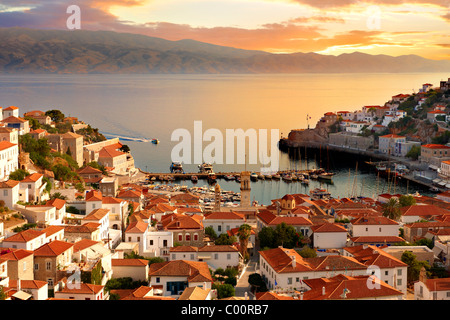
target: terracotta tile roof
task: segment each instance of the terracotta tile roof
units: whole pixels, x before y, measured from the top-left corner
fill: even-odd
[[[446,215],[450,214],[450,211],[437,206],[431,205],[415,204],[417,205],[408,206],[400,208],[400,210],[403,216],[431,216]]]
[[[281,273],[306,272],[310,272],[314,270],[308,263],[304,262],[304,260],[296,251],[292,249],[280,248],[276,248],[263,251],[259,251],[259,253],[276,272]],[[293,265],[293,258],[291,257],[295,257],[295,268]]]
[[[194,216],[190,216],[174,214],[170,214],[166,218],[161,220],[162,225],[164,229],[168,230],[185,229],[203,229],[203,223],[195,218],[195,214]]]
[[[86,201],[102,201],[102,193],[100,191],[92,190],[88,192],[87,192],[85,197]]]
[[[4,260],[20,260],[34,254],[34,252],[29,250],[19,249],[11,249],[7,251],[9,252],[0,255],[0,258]]]
[[[337,255],[331,255],[327,256],[313,258],[309,258],[305,259],[315,271],[325,271],[352,270],[361,270],[367,269],[367,266],[356,260],[355,258]]]
[[[88,215],[83,218],[83,220],[87,220],[98,221],[100,220],[109,214],[110,210],[108,209],[95,209]]]
[[[405,138],[405,136],[402,136],[394,134],[389,134],[387,135],[382,136],[379,138]]]
[[[198,252],[198,247],[190,246],[175,246],[177,247],[172,247],[168,250],[171,252]]]
[[[47,283],[46,281],[34,280],[20,280],[20,287],[23,289],[39,289],[44,287]],[[9,281],[9,288],[17,288],[17,280],[12,280],[11,278]]]
[[[128,226],[125,232],[128,233],[144,233],[148,228],[148,223],[146,223],[142,221],[134,221],[136,222],[131,222]]]
[[[177,209],[176,208],[165,203],[156,203],[158,204],[154,204],[146,206],[145,209],[149,209],[155,212],[156,213],[160,213],[173,212]]]
[[[87,167],[82,168],[77,171],[78,174],[102,174],[102,171],[98,169],[94,168],[90,166],[85,166]]]
[[[13,188],[19,184],[21,182],[14,180],[9,180],[5,181],[1,181],[0,184],[0,188],[6,188],[10,189]]]
[[[384,243],[397,243],[406,241],[403,238],[395,236],[361,236],[359,237],[353,237],[349,239],[354,243],[379,243],[377,244]]]
[[[20,117],[10,116],[6,118],[1,121],[1,122],[8,123],[21,123],[28,122],[28,120],[26,120]]]
[[[351,225],[400,225],[395,221],[393,220],[383,216],[362,216],[364,217],[359,217],[350,221]]]
[[[175,298],[164,296],[154,296],[153,293],[154,287],[142,286],[136,289],[114,290],[109,291],[112,293],[119,294],[120,298],[120,300],[175,300]]]
[[[118,151],[113,147],[103,147],[99,152],[99,158],[112,158],[120,156],[125,155],[125,153]]]
[[[22,180],[20,181],[23,182],[36,182],[41,178],[43,177],[43,174],[37,173],[33,173],[29,175]]]
[[[212,278],[209,269],[209,267],[206,262],[200,262],[180,260],[175,260],[167,262],[159,263],[154,263],[150,265],[150,270],[149,274],[151,277],[156,276],[183,276],[187,277],[188,282],[212,282]]]
[[[81,282],[79,286],[73,286],[72,285],[70,289],[68,285],[63,286],[65,287],[60,290],[61,291],[55,292],[55,294],[60,293],[81,294],[97,294],[104,290],[104,286],[100,285],[97,285],[86,283]]]
[[[4,242],[28,242],[42,235],[45,235],[45,233],[41,231],[33,229],[28,229],[15,234],[5,239],[4,238]]]
[[[0,144],[0,151],[8,149],[12,147],[14,147],[18,145],[13,143],[12,143],[8,141],[1,141]]]
[[[142,194],[142,193],[136,190],[128,189],[130,190],[124,190],[120,191],[117,197],[120,198],[140,198]]]
[[[257,292],[256,295],[256,300],[294,300],[294,298],[293,297],[280,295],[276,293],[272,292]]]
[[[56,233],[62,231],[60,230],[64,230],[64,226],[51,225],[42,230],[42,232],[45,232],[46,236],[47,237],[48,237]]]
[[[408,265],[381,249],[375,246],[370,245],[366,247],[363,245],[353,247],[347,247],[343,249],[352,254],[356,260],[368,266],[375,265],[381,268],[386,268],[407,267]]]
[[[205,246],[198,248],[198,252],[238,252],[238,249],[233,245],[205,245]]]
[[[207,220],[246,220],[243,214],[241,214],[234,212],[212,212],[212,213],[205,215],[204,219]]]
[[[308,219],[303,217],[287,216],[278,216],[267,210],[263,210],[257,214],[257,218],[264,222],[267,225],[277,225],[283,223],[283,222],[289,225],[313,226],[312,225],[314,224]]]
[[[360,299],[395,296],[402,297],[403,293],[375,277],[369,279],[370,276],[360,276],[352,277],[343,275],[339,275],[331,278],[323,278],[303,280],[306,285],[312,289],[303,293],[303,300],[342,300],[346,299],[350,300],[355,299]],[[372,280],[373,279],[372,283],[377,283],[381,286],[375,290],[368,286],[367,283]],[[347,292],[345,297],[343,296],[344,290]],[[325,294],[323,294],[323,287],[325,287]]]
[[[68,233],[91,233],[97,230],[100,225],[100,224],[90,222],[92,223],[86,223],[82,225],[71,225],[65,226],[64,232],[67,234]]]
[[[89,239],[83,239],[74,243],[74,253],[85,249],[97,244],[101,243],[100,242],[91,240]]]
[[[143,267],[148,265],[148,261],[144,259],[111,259],[112,266],[141,266]]]
[[[56,199],[50,200],[49,199],[46,203],[46,205],[50,205],[54,207],[59,210],[63,208],[66,203],[66,201],[62,199],[54,198]]]
[[[204,289],[196,286],[194,287],[189,287],[185,288],[183,292],[178,299],[179,300],[206,300],[211,290],[212,289]]]
[[[119,204],[125,202],[125,200],[113,197],[112,197],[107,196],[102,198],[102,204]]]
[[[84,136],[71,132],[67,132],[62,135],[63,139],[74,139],[81,138]]]
[[[347,231],[343,226],[333,223],[325,223],[323,224],[315,225],[311,227],[311,228],[314,233],[331,232],[347,232]]]
[[[74,244],[72,243],[65,242],[63,241],[55,240],[53,241],[45,244],[38,248],[38,249],[34,250],[34,255],[35,257],[42,256],[57,256],[68,250],[74,246]]]
[[[421,146],[422,148],[437,149],[450,149],[450,147],[445,145],[437,144],[426,144]]]
[[[429,291],[433,292],[434,291],[450,291],[450,278],[439,278],[437,279],[427,279],[425,283],[425,284]]]
[[[227,230],[227,234],[230,236],[234,236],[238,237],[239,233],[239,228],[233,228],[229,230]],[[251,234],[252,235],[256,235],[256,233],[254,229],[252,227]]]

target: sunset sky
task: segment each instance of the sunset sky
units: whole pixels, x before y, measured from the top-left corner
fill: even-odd
[[[66,29],[66,22],[70,14],[66,13],[67,6],[74,4],[81,8],[81,30],[106,30],[144,34],[170,40],[191,39],[220,45],[278,53],[311,52],[335,55],[357,51],[373,54],[386,54],[395,56],[407,54],[414,54],[433,59],[450,59],[450,0],[383,0],[379,1],[359,0],[80,0],[74,1],[52,0],[41,1],[33,0],[0,0],[0,27],[14,27]]]

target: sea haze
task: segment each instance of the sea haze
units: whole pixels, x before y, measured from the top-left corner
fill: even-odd
[[[59,109],[67,116],[75,116],[104,132],[122,136],[160,139],[160,145],[124,141],[131,149],[137,167],[153,172],[168,172],[171,161],[171,151],[178,142],[171,142],[172,131],[183,127],[193,134],[194,121],[202,121],[204,131],[211,128],[217,128],[225,135],[225,129],[279,129],[280,134],[286,137],[290,130],[307,126],[307,114],[311,117],[308,124],[313,127],[324,113],[330,111],[354,111],[365,105],[382,105],[395,94],[417,92],[424,82],[439,85],[439,81],[448,78],[448,73],[435,73],[378,74],[319,74],[195,75],[0,75],[0,94],[2,107],[13,105],[19,107],[22,115],[26,111]],[[254,183],[256,199],[266,203],[284,192],[302,192],[300,184],[270,183]],[[329,187],[334,196],[348,196],[349,168],[354,171],[356,159],[332,164],[342,174],[335,177],[335,184]],[[354,189],[371,196],[375,191],[375,177],[367,173],[366,181],[360,176]],[[290,159],[286,154],[280,154],[280,165],[281,169],[298,168],[306,166]],[[232,164],[215,165],[215,171],[242,171],[245,165]],[[236,182],[221,182],[224,188],[239,190]],[[185,171],[197,172],[197,164],[185,165]],[[258,170],[260,165],[248,165],[247,169]],[[339,181],[343,184],[346,188],[339,188]],[[321,164],[310,163],[310,167]],[[204,142],[204,148],[210,142]],[[410,185],[408,191],[414,191]]]

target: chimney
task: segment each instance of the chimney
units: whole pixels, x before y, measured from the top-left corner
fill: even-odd
[[[207,290],[207,283],[205,282],[203,282],[203,289],[206,290]]]
[[[246,291],[244,295],[244,300],[249,300],[248,295],[248,294]]]
[[[18,277],[17,282],[17,291],[21,291],[21,281]]]
[[[325,288],[323,285],[322,290],[322,295],[325,295]]]
[[[296,257],[294,256],[290,257],[292,258],[292,267],[295,268],[296,266]]]
[[[300,300],[303,300],[303,292],[300,292]]]

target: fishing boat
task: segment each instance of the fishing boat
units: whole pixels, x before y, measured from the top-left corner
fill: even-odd
[[[291,175],[292,181],[297,181],[298,179],[298,177],[294,174]]]
[[[272,178],[276,180],[280,180],[281,178],[281,177],[278,173],[272,176]]]
[[[199,173],[213,173],[213,168],[211,164],[209,163],[205,162],[198,166],[199,170]]]
[[[184,171],[181,162],[177,161],[173,161],[170,167],[170,172],[173,173],[184,173]]]
[[[158,144],[161,142],[157,139],[153,139],[150,141],[154,144]]]
[[[286,181],[292,181],[292,176],[288,174],[284,174],[286,175],[283,175],[282,179]]]
[[[331,197],[331,192],[330,194],[327,190],[319,188],[316,188],[310,191],[310,195],[312,200],[329,200]]]
[[[329,172],[325,172],[320,174],[319,173],[318,178],[327,180],[331,180],[334,175],[334,173]]]
[[[257,181],[258,179],[258,174],[253,172],[250,174],[250,179],[254,181]]]
[[[235,178],[235,176],[234,176],[230,174],[231,175],[226,175],[225,174],[224,179],[228,181],[236,179]]]
[[[303,184],[309,185],[309,180],[308,179],[304,179],[300,182]]]
[[[262,174],[259,174],[258,177],[259,179],[264,180],[265,178],[266,177]]]
[[[198,177],[196,175],[192,175],[194,176],[191,176],[191,181],[195,183],[198,182]]]
[[[272,175],[268,174],[264,174],[265,179],[272,179]]]

